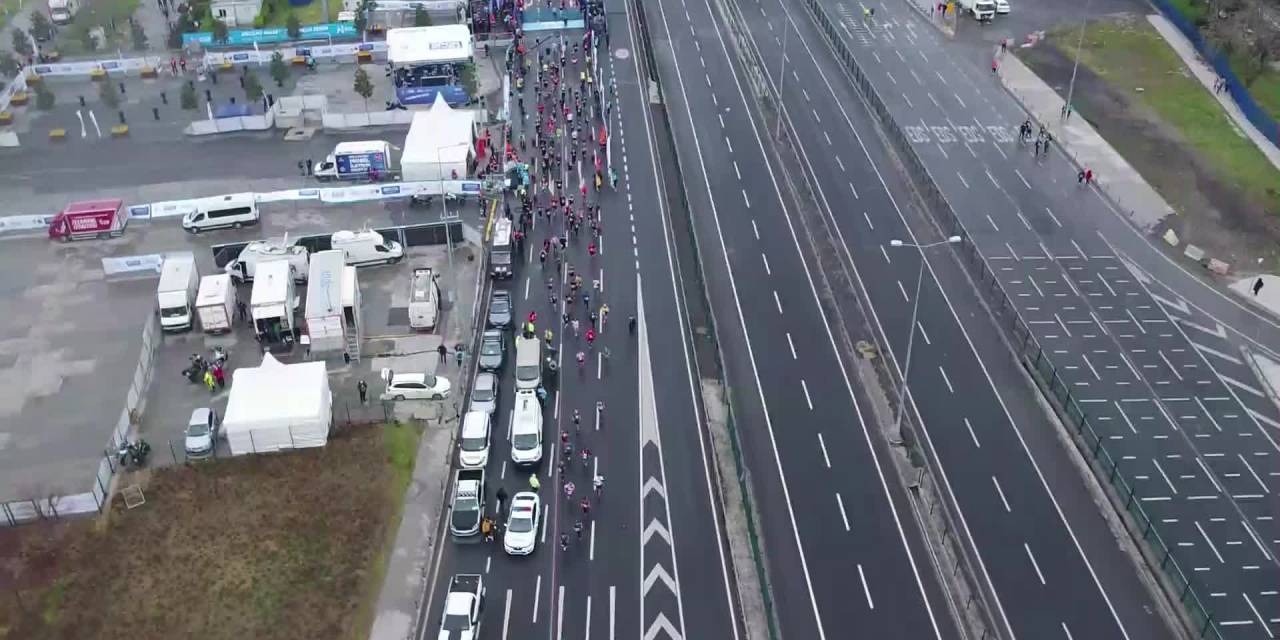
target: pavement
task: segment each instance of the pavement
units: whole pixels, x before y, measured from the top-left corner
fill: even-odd
[[[1232,637],[1264,637],[1272,634],[1280,605],[1269,584],[1280,580],[1275,554],[1274,496],[1278,477],[1258,465],[1280,451],[1275,445],[1276,411],[1236,353],[1241,345],[1265,350],[1274,338],[1275,323],[1166,256],[1100,190],[1076,184],[1073,160],[1056,151],[1037,159],[1016,141],[1017,126],[1028,114],[991,74],[989,53],[984,67],[959,54],[915,13],[899,3],[879,3],[870,38],[852,36],[853,8],[839,2],[830,9],[843,26],[841,37],[963,225],[967,240],[979,250],[1003,290],[1121,468],[1121,473],[1205,606]],[[1074,624],[1094,625],[1092,636],[1162,632],[1146,623],[1142,592],[1094,578],[1113,625],[1110,633],[1099,627],[1109,618],[1097,615]],[[1083,546],[1082,553],[1098,574],[1107,552],[1102,546]],[[1060,140],[1063,124],[1051,117],[1048,124]],[[1053,106],[1045,103],[1031,110],[1039,114]],[[1005,57],[1004,74],[1015,68]]]

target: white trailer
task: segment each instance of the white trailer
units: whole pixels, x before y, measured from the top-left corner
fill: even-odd
[[[294,312],[299,304],[295,289],[295,285],[290,263],[284,260],[271,260],[258,264],[251,294],[250,314],[253,321],[255,331],[264,343],[283,341],[286,335],[291,335],[295,327]]]
[[[201,279],[196,299],[196,313],[200,320],[201,328],[205,333],[223,333],[231,331],[235,316],[237,293],[229,275],[224,273],[205,276]]]
[[[199,276],[193,257],[189,253],[168,257],[163,261],[157,292],[157,302],[161,326],[164,331],[187,331],[194,325],[194,306],[199,280]]]
[[[346,343],[346,325],[344,309],[342,303],[342,289],[344,274],[346,268],[344,251],[336,249],[314,253],[310,264],[304,320],[312,352],[321,354],[344,350]]]

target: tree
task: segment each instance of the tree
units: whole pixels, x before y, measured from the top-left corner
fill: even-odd
[[[431,26],[431,19],[429,14],[425,7],[420,4],[416,4],[414,10],[414,27],[420,27]]]
[[[120,97],[115,84],[110,77],[104,77],[99,84],[100,96],[101,101],[112,108],[117,108],[120,104]]]
[[[94,35],[90,29],[83,29],[80,33],[80,41],[85,50],[91,52],[96,50],[98,46],[97,38]]]
[[[0,75],[7,77],[12,77],[16,76],[19,70],[19,64],[12,54],[8,53],[0,53]]]
[[[361,0],[356,13],[354,23],[358,32],[362,34],[368,27],[369,20],[376,7],[374,0]]]
[[[170,29],[166,39],[166,43],[169,49],[181,49],[183,44],[182,39],[183,32],[180,29],[175,27]]]
[[[21,29],[15,28],[12,31],[12,42],[14,51],[21,56],[28,56],[33,54],[34,50],[31,44],[30,39]]]
[[[39,110],[50,110],[54,107],[55,101],[55,94],[47,87],[45,83],[38,83],[35,88],[36,94],[36,105]]]
[[[264,92],[260,81],[256,73],[251,71],[245,74],[245,79],[244,88],[247,99],[251,102],[257,102],[262,99]]]
[[[270,63],[269,72],[271,77],[276,83],[278,87],[283,87],[284,81],[288,79],[290,72],[289,66],[285,62],[282,54],[279,50],[273,53]]]
[[[52,37],[52,25],[49,19],[42,10],[38,9],[32,12],[30,20],[31,24],[30,31],[33,37],[40,39],[48,39]]]
[[[135,51],[145,51],[148,46],[148,42],[146,34],[140,23],[135,20],[130,26],[132,45]]]
[[[290,12],[286,20],[286,29],[288,34],[291,39],[298,39],[301,35],[301,24],[299,19],[294,12]]]
[[[361,96],[364,101],[365,111],[368,112],[367,101],[373,94],[374,87],[368,74],[365,70],[363,66],[357,66],[354,78],[353,89],[356,94]]]
[[[229,35],[229,30],[227,24],[223,21],[216,19],[212,19],[211,30],[213,38],[216,42],[223,43],[227,42]]]
[[[183,85],[180,95],[180,104],[182,109],[187,110],[193,110],[197,108],[198,104],[197,94],[193,85],[189,83]]]

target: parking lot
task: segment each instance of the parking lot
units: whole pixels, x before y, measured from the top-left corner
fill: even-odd
[[[0,501],[86,492],[120,414],[141,352],[143,328],[155,312],[156,274],[107,279],[103,272],[102,258],[190,251],[202,276],[216,272],[211,245],[253,240],[436,221],[440,216],[393,201],[334,206],[309,203],[262,204],[262,222],[258,226],[192,235],[184,232],[176,219],[131,223],[121,238],[63,244],[37,236],[5,239],[0,257],[6,276],[1,293],[8,311],[0,321],[0,375],[5,383],[0,399],[0,486],[8,488]],[[376,372],[383,366],[431,372],[440,360],[435,350],[443,338],[451,346],[468,334],[480,253],[475,243],[455,247],[456,274],[450,274],[445,247],[412,247],[400,264],[360,269],[366,357],[348,367],[339,357],[331,383],[336,423],[382,419],[384,409],[375,399],[382,386]],[[217,343],[231,351],[231,368],[259,365],[260,352],[247,327],[226,336],[208,337],[198,331],[162,337],[155,356],[155,376],[146,394],[138,432],[153,444],[153,463],[179,462],[182,450],[166,451],[169,440],[178,440],[193,407],[226,405],[226,390],[212,395],[180,375],[190,353],[207,353]],[[453,300],[435,333],[411,335],[405,310],[411,267],[426,265],[438,269],[445,301]],[[442,404],[405,402],[396,410],[435,418]],[[481,209],[470,203],[462,214],[472,239],[477,238]],[[360,378],[368,382],[372,403],[360,406],[355,385]],[[297,353],[280,356],[285,362],[305,356],[298,348]],[[457,368],[451,356],[446,368]],[[248,301],[248,286],[240,294]]]

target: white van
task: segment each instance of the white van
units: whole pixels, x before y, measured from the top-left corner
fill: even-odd
[[[259,213],[254,193],[240,193],[199,200],[194,210],[184,216],[182,223],[184,229],[192,233],[223,228],[239,228],[245,225],[251,225],[259,223]]]
[[[434,329],[438,321],[440,302],[439,289],[433,269],[429,268],[418,268],[413,270],[408,311],[410,327],[416,330],[430,331]]]
[[[516,367],[515,374],[517,391],[533,391],[542,385],[541,376],[541,364],[540,341],[536,338],[516,337]]]
[[[258,263],[274,260],[285,260],[289,261],[294,281],[305,282],[309,275],[309,254],[306,248],[300,245],[289,244],[285,242],[264,241],[253,241],[246,245],[235,260],[226,265],[225,270],[237,284],[254,280]]]
[[[463,418],[459,444],[459,465],[463,468],[483,468],[487,465],[490,448],[490,433],[491,427],[489,414],[482,411],[468,411]]]
[[[386,240],[379,232],[369,229],[358,231],[338,231],[331,235],[331,249],[342,250],[346,255],[346,264],[353,266],[363,266],[379,264],[391,264],[403,259],[405,249],[395,240]]]
[[[541,461],[543,444],[543,408],[533,391],[517,391],[511,422],[511,438],[510,447],[512,462],[518,466],[532,466]]]

